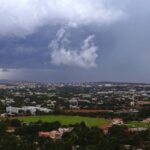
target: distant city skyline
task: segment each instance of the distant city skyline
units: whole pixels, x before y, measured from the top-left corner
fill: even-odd
[[[1,0],[0,3],[0,80],[20,80],[48,82],[79,82],[102,81],[142,83],[150,83],[150,41],[150,19],[150,1],[148,0],[127,0],[125,1],[115,0],[46,0],[42,1],[38,0],[10,0],[12,1]]]

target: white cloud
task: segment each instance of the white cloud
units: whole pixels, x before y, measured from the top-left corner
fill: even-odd
[[[68,24],[73,27],[76,27],[80,25],[97,24],[99,25],[104,24],[109,24],[116,21],[121,18],[124,14],[122,10],[117,8],[113,8],[112,5],[109,5],[109,1],[111,2],[112,0],[58,0],[0,0],[0,35],[12,35],[10,34],[22,36],[30,34],[38,27],[49,24],[49,25],[62,24]]]
[[[57,33],[56,35],[56,39],[51,42],[49,46],[49,47],[51,51],[51,62],[55,65],[60,65],[75,66],[85,68],[89,68],[96,67],[96,58],[98,57],[97,52],[98,47],[96,46],[95,45],[93,41],[94,37],[94,35],[91,35],[86,38],[82,43],[79,49],[71,49],[70,47],[68,48],[70,41],[66,36],[66,31],[67,29],[61,28]]]

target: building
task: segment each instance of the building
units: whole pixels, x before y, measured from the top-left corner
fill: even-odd
[[[70,109],[77,109],[78,107],[78,100],[74,98],[73,98],[69,101],[69,105]]]
[[[15,107],[8,106],[10,107],[6,107],[6,112],[10,114],[18,114],[19,112],[19,108]]]
[[[38,136],[39,134],[39,137],[43,137],[52,139],[53,140],[61,139],[64,133],[68,133],[72,131],[74,129],[72,128],[59,128],[58,130],[54,130],[50,132],[41,132],[43,131],[39,132]]]
[[[145,123],[146,123],[150,124],[150,118],[147,118],[142,121]]]
[[[123,125],[124,123],[122,119],[120,118],[116,118],[118,119],[113,119],[112,121],[112,125]]]
[[[21,113],[25,113],[29,112],[31,115],[35,115],[36,113],[36,111],[40,111],[46,113],[52,112],[52,110],[50,109],[45,108],[41,107],[27,106],[23,106],[25,107],[20,108],[9,106],[10,107],[6,107],[6,112],[9,114],[19,114],[21,111]]]

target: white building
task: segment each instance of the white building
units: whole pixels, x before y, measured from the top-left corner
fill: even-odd
[[[23,111],[25,113],[29,111],[32,115],[35,115],[37,110],[43,112],[48,113],[53,111],[50,109],[39,107],[29,106],[25,106],[21,108],[14,107],[8,106],[10,107],[6,107],[6,112],[10,114],[19,114],[19,111]]]
[[[15,107],[8,106],[10,107],[6,107],[6,112],[10,114],[18,114],[19,112],[19,108]]]
[[[74,109],[78,108],[78,100],[74,98],[73,98],[69,101],[69,105],[70,109]]]

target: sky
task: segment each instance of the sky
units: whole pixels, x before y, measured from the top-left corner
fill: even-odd
[[[76,82],[99,81],[136,82],[141,82],[150,83],[150,18],[150,0],[122,0],[124,1],[116,0],[41,0],[0,0],[0,80],[26,80],[33,81],[56,82]]]

